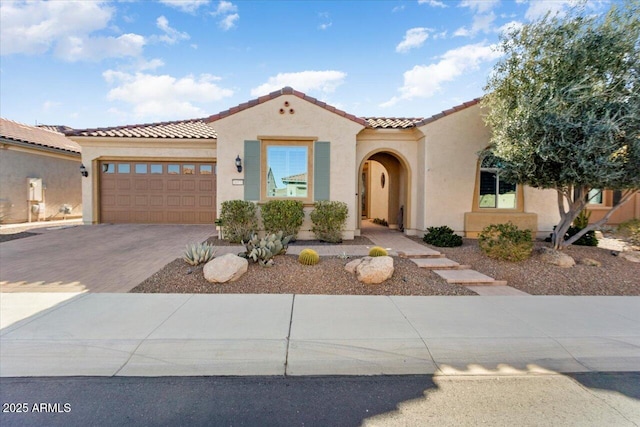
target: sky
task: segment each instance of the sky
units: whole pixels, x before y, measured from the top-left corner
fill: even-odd
[[[390,1],[231,1],[221,0],[97,1],[85,0],[21,1],[1,0],[0,5],[0,116],[26,124],[66,125],[77,129],[203,118],[288,86],[359,117],[427,117],[482,95],[490,71],[501,55],[495,47],[503,30],[540,19],[546,12],[564,13],[576,0],[426,0]],[[605,13],[611,0],[589,0],[586,5],[592,13]]]

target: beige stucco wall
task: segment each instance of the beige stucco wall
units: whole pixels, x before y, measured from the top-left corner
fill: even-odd
[[[26,222],[28,218],[28,189],[27,178],[41,178],[44,189],[45,207],[44,219],[62,219],[63,215],[58,210],[65,204],[72,208],[72,213],[65,218],[79,218],[82,214],[81,175],[79,170],[80,160],[79,156],[64,155],[13,147],[6,145],[4,149],[0,150],[0,200],[4,223]],[[31,220],[36,220],[37,216],[33,215]]]
[[[83,210],[83,223],[90,224],[98,222],[99,171],[95,170],[98,161],[125,159],[155,161],[172,160],[215,161],[217,157],[216,144],[215,140],[174,140],[127,138],[119,138],[76,137],[72,139],[80,144],[82,149],[82,161],[89,173],[88,177],[82,179]]]
[[[357,216],[356,157],[355,153],[356,135],[364,126],[293,95],[283,95],[215,121],[211,123],[218,135],[218,161],[217,202],[219,211],[224,200],[244,199],[244,185],[232,185],[232,179],[244,179],[244,171],[238,174],[234,162],[237,155],[244,159],[244,141],[269,139],[278,140],[309,140],[330,142],[330,200],[346,202],[349,210],[349,216],[343,238],[352,239],[358,223]],[[312,206],[307,206],[305,210],[307,214],[299,234],[299,239],[311,239],[314,235],[310,232],[312,224],[308,216]],[[261,178],[266,177],[266,171],[261,171]],[[280,108],[286,109],[284,115],[279,112]],[[289,109],[293,109],[294,113],[290,114]]]
[[[424,201],[424,227],[447,225],[462,235],[464,231],[465,212],[472,212],[478,161],[478,153],[489,144],[490,132],[483,122],[481,109],[478,104],[425,125],[419,128],[425,135],[424,192],[419,195]],[[537,215],[537,224],[538,236],[547,235],[558,220],[555,191],[535,189],[524,187],[524,212]]]

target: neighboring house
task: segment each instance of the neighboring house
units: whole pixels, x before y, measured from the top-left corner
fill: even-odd
[[[5,119],[0,119],[0,223],[17,223],[29,221],[82,217],[82,200],[80,167],[81,163],[80,146],[56,130],[70,130],[64,127],[38,127],[30,126]]]
[[[316,200],[334,200],[346,203],[350,213],[344,233],[346,240],[360,235],[361,218],[386,218],[391,228],[400,228],[410,235],[422,235],[426,227],[446,225],[472,238],[488,224],[509,221],[534,230],[538,235],[547,235],[559,219],[555,191],[512,185],[500,180],[499,166],[478,160],[478,153],[488,146],[490,134],[481,117],[481,110],[477,99],[428,118],[360,118],[337,109],[293,89],[288,87],[206,118],[162,123],[70,131],[66,134],[82,147],[82,161],[89,171],[89,177],[83,180],[83,218],[86,223],[117,222],[212,223],[223,200],[242,199],[262,203],[275,198],[302,200],[308,213]],[[312,238],[310,218],[306,216],[299,238]],[[238,155],[243,165],[240,173],[235,162]]]

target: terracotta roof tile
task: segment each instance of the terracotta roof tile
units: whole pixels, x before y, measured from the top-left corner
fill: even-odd
[[[73,153],[81,153],[80,146],[66,137],[62,133],[50,130],[49,127],[44,128],[31,126],[16,122],[8,119],[0,118],[0,137],[18,142],[32,144],[38,146],[46,147]]]
[[[405,129],[415,127],[416,123],[420,122],[423,118],[394,118],[376,117],[366,118],[368,126],[372,128],[393,129]]]
[[[89,129],[73,130],[65,133],[70,136],[109,137],[157,138],[180,139],[216,139],[217,135],[215,130],[211,126],[207,125],[203,119],[193,119],[189,120],[145,124]]]

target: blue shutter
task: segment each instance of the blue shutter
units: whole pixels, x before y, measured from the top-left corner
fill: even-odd
[[[314,149],[314,180],[313,184],[314,192],[314,201],[326,200],[330,200],[330,142],[316,141]]]
[[[244,173],[244,200],[252,201],[256,201],[260,200],[260,170],[261,166],[260,155],[260,141],[256,141],[244,140],[244,163],[243,167]]]

